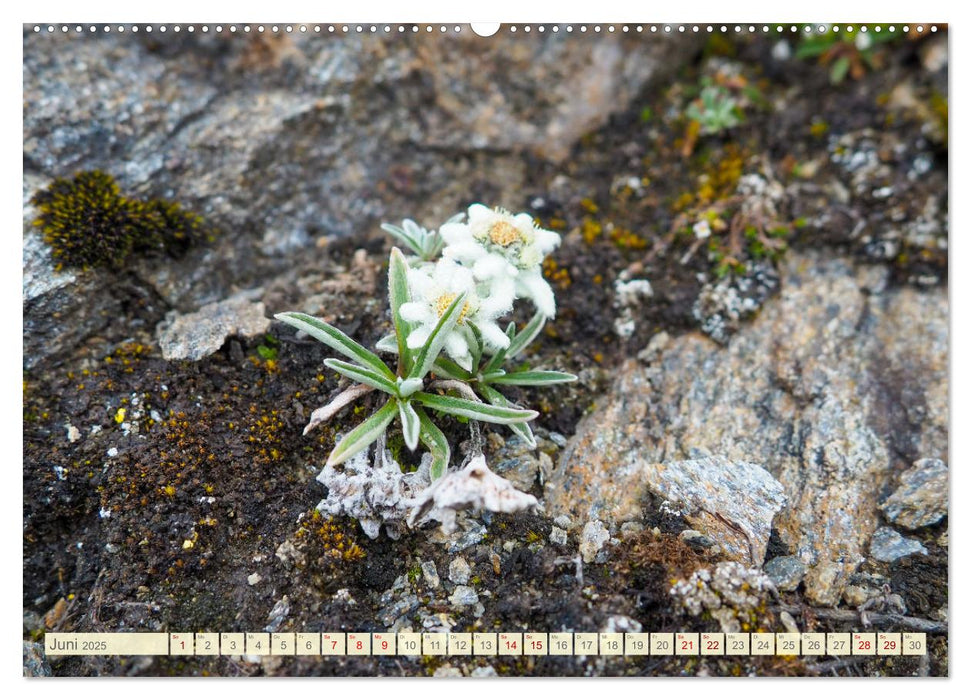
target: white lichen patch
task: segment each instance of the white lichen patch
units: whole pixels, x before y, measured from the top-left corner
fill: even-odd
[[[614,286],[615,295],[614,300],[614,306],[620,311],[614,322],[614,330],[620,338],[630,338],[636,329],[635,312],[641,305],[643,301],[653,296],[653,290],[649,281],[645,279],[638,279],[628,280],[618,279]]]
[[[723,632],[737,632],[741,630],[741,620],[749,617],[763,606],[766,596],[773,588],[770,579],[758,569],[748,568],[736,562],[724,561],[718,563],[713,570],[701,569],[693,573],[689,579],[676,581],[669,592],[690,615],[697,617],[705,613],[709,614],[720,623]]]

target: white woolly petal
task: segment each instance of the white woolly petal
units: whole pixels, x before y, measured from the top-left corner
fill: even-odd
[[[430,327],[424,326],[412,331],[407,338],[407,346],[411,349],[416,349],[424,346],[427,341],[431,331]]]
[[[557,247],[558,247],[561,241],[560,235],[552,231],[541,229],[535,229],[535,244],[543,256],[548,254]]]
[[[521,213],[514,216],[513,219],[514,225],[521,230],[530,231],[534,228],[534,220],[532,216],[526,213]]]
[[[516,294],[516,285],[513,279],[506,277],[492,279],[487,295],[482,296],[478,316],[488,318],[495,318],[511,311]]]
[[[446,337],[445,346],[446,353],[462,367],[467,370],[471,371],[472,365],[472,360],[467,341],[458,333],[452,332]]]
[[[449,289],[455,292],[465,292],[470,291],[474,288],[475,282],[472,270],[467,267],[460,265],[449,259],[447,264],[448,268],[448,283]]]
[[[537,270],[520,276],[517,281],[517,289],[522,295],[531,299],[538,310],[549,318],[553,318],[555,314],[555,300],[553,290]]]
[[[447,335],[445,343],[445,348],[449,355],[454,357],[468,355],[469,353],[469,347],[468,343],[462,335],[458,332],[453,331]]]
[[[442,225],[438,231],[447,244],[456,244],[471,239],[471,233],[467,225],[463,223],[450,221]]]
[[[479,203],[469,205],[468,212],[469,224],[490,223],[496,217],[496,213],[488,207]]]
[[[470,238],[452,241],[448,241],[449,245],[443,250],[443,257],[450,258],[465,263],[473,263],[480,258],[488,254],[484,247]]]
[[[477,323],[484,341],[492,349],[503,349],[509,346],[510,341],[509,338],[494,321],[484,320]]]
[[[410,268],[407,275],[408,283],[413,298],[424,299],[428,299],[433,294],[434,286],[433,279],[424,269]]]
[[[475,261],[472,270],[475,277],[480,280],[486,280],[503,275],[506,271],[508,264],[503,257],[495,254],[490,254]]]
[[[404,320],[414,323],[423,323],[434,322],[435,318],[433,313],[426,303],[418,302],[406,302],[399,307],[399,312]]]

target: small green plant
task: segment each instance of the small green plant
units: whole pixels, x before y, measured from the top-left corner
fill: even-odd
[[[312,415],[305,433],[360,397],[376,389],[389,396],[383,406],[339,441],[328,458],[327,466],[337,466],[378,440],[398,417],[406,446],[413,451],[421,442],[432,456],[431,476],[434,480],[445,474],[451,453],[445,434],[432,422],[428,412],[451,415],[459,419],[508,425],[531,445],[536,445],[528,424],[539,413],[514,405],[494,387],[503,385],[542,386],[577,380],[573,374],[545,371],[510,371],[502,369],[503,362],[521,352],[536,337],[555,309],[552,290],[541,274],[542,259],[559,243],[559,235],[536,227],[529,214],[515,215],[476,204],[470,207],[468,224],[453,216],[436,235],[406,220],[404,228],[386,227],[418,256],[411,263],[397,247],[390,254],[388,285],[394,333],[380,340],[375,349],[397,355],[397,365],[392,369],[380,357],[321,319],[297,312],[279,313],[276,318],[309,334],[352,361],[329,359],[324,364],[356,383]],[[495,320],[511,311],[517,298],[531,298],[538,311],[519,333],[511,323],[503,333]],[[435,262],[425,258],[435,248],[443,256]]]
[[[178,254],[194,243],[213,240],[213,230],[197,215],[184,209],[176,203],[163,200],[139,200],[123,196],[117,183],[110,175],[100,171],[78,172],[72,179],[56,178],[49,187],[35,194],[31,201],[40,212],[34,222],[51,248],[58,266],[120,268],[134,252],[156,251]]]
[[[692,122],[697,122],[701,135],[714,135],[733,128],[743,123],[744,117],[737,100],[726,88],[716,85],[708,85],[703,87],[698,98],[687,107],[685,114]]]
[[[875,70],[883,65],[883,55],[880,50],[880,46],[904,36],[903,32],[891,32],[888,25],[867,25],[868,31],[853,31],[853,26],[847,26],[840,31],[828,26],[824,32],[813,31],[805,33],[801,42],[795,53],[796,58],[817,58],[820,64],[829,67],[830,82],[834,85],[840,84],[848,76],[855,80],[861,79],[866,73],[867,69]]]

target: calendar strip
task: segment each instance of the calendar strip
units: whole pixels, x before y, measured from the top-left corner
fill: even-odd
[[[557,656],[921,656],[926,654],[926,632],[787,633],[644,632],[640,633],[525,632],[471,633],[360,632],[288,633],[189,633],[50,633],[45,635],[45,651],[48,656],[94,655],[107,656],[133,655],[156,656]]]

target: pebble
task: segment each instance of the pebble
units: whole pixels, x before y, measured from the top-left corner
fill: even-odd
[[[572,528],[573,524],[571,519],[568,515],[562,514],[554,518],[554,524],[563,529],[568,531]]]
[[[886,517],[891,522],[907,529],[915,529],[936,523],[946,516],[948,511],[948,467],[943,461],[936,459],[922,459],[915,462],[913,467],[900,475],[898,489],[880,506]]]
[[[680,532],[678,537],[694,549],[709,549],[715,545],[715,541],[710,537],[697,530],[688,529]]]
[[[436,565],[434,561],[430,560],[421,563],[421,566],[423,577],[428,586],[433,589],[438,589],[440,586],[440,578],[438,574]]]
[[[253,300],[262,290],[247,290],[227,299],[205,305],[195,312],[186,314],[171,311],[157,329],[157,338],[164,360],[199,360],[218,351],[229,336],[236,335],[247,338],[254,338],[263,335],[269,330],[271,323],[266,316],[263,302]]]
[[[764,567],[764,571],[779,591],[794,591],[802,581],[807,571],[807,565],[797,556],[781,556],[769,560]]]
[[[586,523],[583,528],[579,548],[580,553],[585,563],[589,563],[593,562],[597,554],[603,547],[610,537],[609,531],[600,520],[591,520]]]
[[[70,443],[74,443],[81,438],[81,433],[79,429],[71,424],[67,424],[66,427],[67,434],[67,438]]]
[[[874,533],[870,546],[870,553],[873,558],[882,562],[890,563],[904,557],[916,554],[928,554],[926,548],[917,540],[905,538],[896,531],[888,527],[881,527]]]
[[[253,573],[246,578],[250,586],[255,586],[262,581],[262,577],[257,573]]]
[[[458,557],[449,564],[448,578],[452,582],[458,584],[467,584],[471,573],[471,569],[467,561],[462,557]]]
[[[567,532],[559,527],[553,525],[549,536],[549,540],[552,544],[561,545],[567,545]]]
[[[455,606],[467,606],[477,604],[479,601],[478,595],[474,589],[465,585],[458,585],[452,594],[449,598],[450,603]]]

